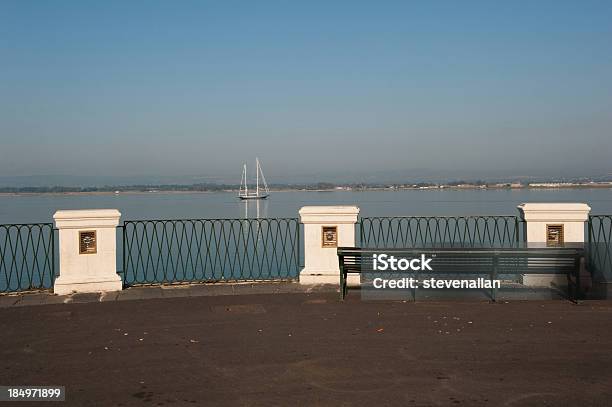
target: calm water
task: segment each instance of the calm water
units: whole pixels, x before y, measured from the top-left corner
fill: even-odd
[[[165,193],[98,195],[0,195],[0,224],[13,223],[51,222],[53,213],[59,209],[115,208],[122,212],[122,220],[151,219],[225,218],[286,217],[297,217],[299,208],[305,205],[358,205],[363,216],[424,215],[476,215],[517,214],[516,205],[525,202],[584,202],[590,205],[594,214],[612,214],[612,189],[565,189],[561,190],[411,190],[407,191],[327,192],[275,192],[267,201],[247,202],[238,201],[233,193]]]

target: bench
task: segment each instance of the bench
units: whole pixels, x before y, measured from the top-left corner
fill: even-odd
[[[581,262],[584,257],[584,250],[582,246],[574,247],[536,247],[514,248],[453,248],[449,247],[433,248],[411,248],[369,249],[353,247],[339,247],[337,251],[340,271],[340,294],[342,301],[347,293],[347,279],[349,273],[382,273],[373,269],[373,254],[385,254],[408,259],[419,258],[423,255],[432,259],[431,264],[433,271],[393,271],[394,276],[406,273],[406,276],[418,279],[420,275],[434,276],[443,274],[486,275],[492,280],[496,280],[500,275],[559,274],[567,275],[569,299],[576,302],[580,294],[580,272]],[[495,301],[497,293],[497,288],[491,288],[491,299]],[[416,299],[416,288],[413,288],[413,299]]]

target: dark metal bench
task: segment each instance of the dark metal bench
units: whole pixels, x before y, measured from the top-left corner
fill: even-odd
[[[398,258],[416,258],[422,255],[433,258],[431,265],[434,271],[392,271],[397,275],[405,273],[409,276],[416,278],[420,275],[434,276],[443,274],[488,275],[491,280],[495,280],[501,275],[558,274],[566,275],[568,282],[568,298],[575,302],[579,299],[580,291],[580,268],[581,260],[584,256],[584,248],[580,247],[536,247],[514,248],[417,248],[367,249],[352,247],[341,247],[337,249],[340,271],[340,295],[343,300],[347,293],[347,278],[349,273],[380,273],[380,271],[374,271],[372,258],[373,254],[383,254],[392,255]],[[491,288],[491,300],[496,301],[497,288]],[[413,298],[416,298],[416,289],[413,289]]]

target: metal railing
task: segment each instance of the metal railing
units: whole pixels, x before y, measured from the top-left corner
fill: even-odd
[[[397,248],[426,247],[434,245],[441,247],[517,247],[523,240],[523,231],[522,222],[518,216],[503,215],[499,216],[431,216],[381,217],[362,217],[358,225],[359,246],[365,248]]]
[[[52,288],[55,276],[55,242],[53,224],[49,223],[41,223],[37,224],[0,224],[0,292],[16,292]]]
[[[300,240],[301,227],[298,218],[268,218],[258,219],[128,220],[119,228],[118,245],[119,264],[125,285],[210,281],[288,280],[297,278],[303,255]],[[361,217],[357,225],[357,245],[364,248],[402,248],[435,246],[442,247],[518,247],[524,240],[524,224],[518,216],[451,216]],[[0,224],[0,292],[16,292],[52,288],[56,276],[55,233],[52,222],[32,224]],[[586,226],[588,244],[589,270],[599,277],[612,282],[612,215],[591,215]]]
[[[181,220],[143,220],[125,221],[122,228],[122,249],[123,279],[125,285],[190,282],[276,280],[297,279],[300,259],[299,249],[300,231],[298,218],[267,218],[265,219],[203,219]]]
[[[588,254],[589,269],[595,280],[612,282],[612,215],[590,215],[587,227]]]

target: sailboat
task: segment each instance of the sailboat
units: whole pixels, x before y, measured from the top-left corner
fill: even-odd
[[[242,200],[248,200],[265,199],[269,197],[269,190],[260,164],[258,158],[256,158],[256,188],[255,192],[249,192],[248,187],[246,164],[243,165],[243,170],[239,192],[238,197]],[[260,188],[260,177],[263,183],[263,188]]]

